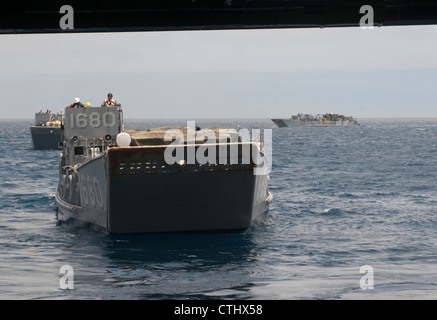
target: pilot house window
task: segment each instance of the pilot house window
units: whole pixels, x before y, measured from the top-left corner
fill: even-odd
[[[84,147],[74,147],[74,154],[77,155],[84,155]]]

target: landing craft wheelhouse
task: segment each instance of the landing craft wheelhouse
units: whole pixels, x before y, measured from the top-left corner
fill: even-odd
[[[268,171],[254,174],[255,170],[268,164],[253,157],[247,162],[244,150],[263,158],[262,143],[254,142],[241,142],[237,134],[228,136],[224,143],[217,132],[215,143],[185,139],[183,143],[175,143],[176,139],[165,140],[165,134],[171,129],[177,129],[186,137],[194,136],[191,128],[157,128],[146,131],[124,130],[121,107],[101,107],[82,109],[66,109],[62,151],[59,155],[59,181],[56,198],[58,205],[58,220],[74,219],[97,225],[112,233],[127,233],[184,231],[245,230],[255,223],[261,223],[266,217],[272,196],[268,190]],[[176,154],[183,155],[184,161],[166,161],[166,151],[169,146],[173,147]],[[190,157],[203,152],[208,162]],[[223,161],[223,147],[227,150],[226,156],[229,161]],[[233,159],[231,149],[236,146],[237,152]]]

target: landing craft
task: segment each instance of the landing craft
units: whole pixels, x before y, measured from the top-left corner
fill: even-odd
[[[357,120],[350,116],[346,116],[335,113],[327,113],[322,115],[318,114],[316,115],[299,113],[299,114],[291,116],[291,118],[285,119],[270,119],[279,127],[298,127],[302,126],[309,127],[316,127],[333,126],[337,127],[350,126],[360,126]]]
[[[44,113],[42,110],[39,113],[35,113],[35,120],[34,125],[30,127],[30,129],[32,140],[32,147],[36,150],[58,149],[59,144],[61,140],[61,127],[63,119],[62,113],[54,113],[48,110]]]
[[[58,208],[58,219],[62,221],[72,219],[94,224],[111,233],[136,233],[153,232],[246,230],[255,224],[262,223],[266,218],[272,197],[268,189],[268,173],[265,169],[263,174],[253,174],[257,168],[268,164],[252,159],[245,164],[243,151],[247,149],[253,154],[263,155],[263,144],[255,141],[245,142],[239,141],[238,135],[231,137],[225,142],[218,137],[213,146],[216,150],[216,161],[206,163],[182,161],[167,163],[164,156],[166,149],[172,141],[164,141],[165,132],[174,127],[157,128],[144,131],[123,129],[122,107],[98,107],[96,108],[66,108],[62,150],[59,155],[59,181],[56,196]],[[238,145],[237,161],[221,162],[219,148],[229,148],[233,145]],[[196,152],[206,142],[202,140],[191,144],[185,143],[172,147],[181,149],[185,157],[190,154],[189,148],[194,148]],[[177,128],[189,137],[191,127]]]

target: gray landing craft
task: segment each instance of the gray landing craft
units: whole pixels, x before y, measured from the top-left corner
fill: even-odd
[[[308,126],[313,127],[334,126],[338,127],[347,126],[358,126],[359,124],[356,119],[350,116],[341,115],[337,113],[328,113],[321,115],[319,114],[315,115],[298,113],[300,114],[294,115],[288,119],[270,119],[279,127],[291,127]]]
[[[37,150],[54,149],[58,149],[61,139],[62,131],[61,127],[62,121],[62,113],[53,113],[49,111],[45,112],[35,113],[35,123],[30,129],[32,140],[32,144],[33,148]]]
[[[66,109],[63,144],[59,157],[59,181],[56,197],[59,221],[74,219],[99,226],[110,233],[135,233],[152,232],[244,230],[265,220],[272,197],[268,189],[267,163],[251,156],[247,159],[247,151],[263,159],[263,142],[242,142],[236,130],[234,135],[230,130],[225,140],[217,135],[217,128],[213,129],[214,135],[213,143],[197,129],[168,127],[150,129],[146,131],[124,130],[121,107],[99,107],[95,108]],[[172,139],[164,139],[169,128],[176,132]],[[206,163],[199,154],[205,155],[209,159]],[[169,163],[168,158],[174,157],[174,163]],[[253,174],[260,169],[263,174]]]

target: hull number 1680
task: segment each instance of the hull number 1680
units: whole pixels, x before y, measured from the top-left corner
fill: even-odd
[[[107,127],[114,126],[116,122],[116,118],[115,114],[110,112],[106,112],[101,115],[97,112],[91,112],[89,115],[85,113],[72,113],[70,116],[70,124],[72,129],[76,128],[85,128],[89,126],[94,128],[98,128],[102,126]]]

